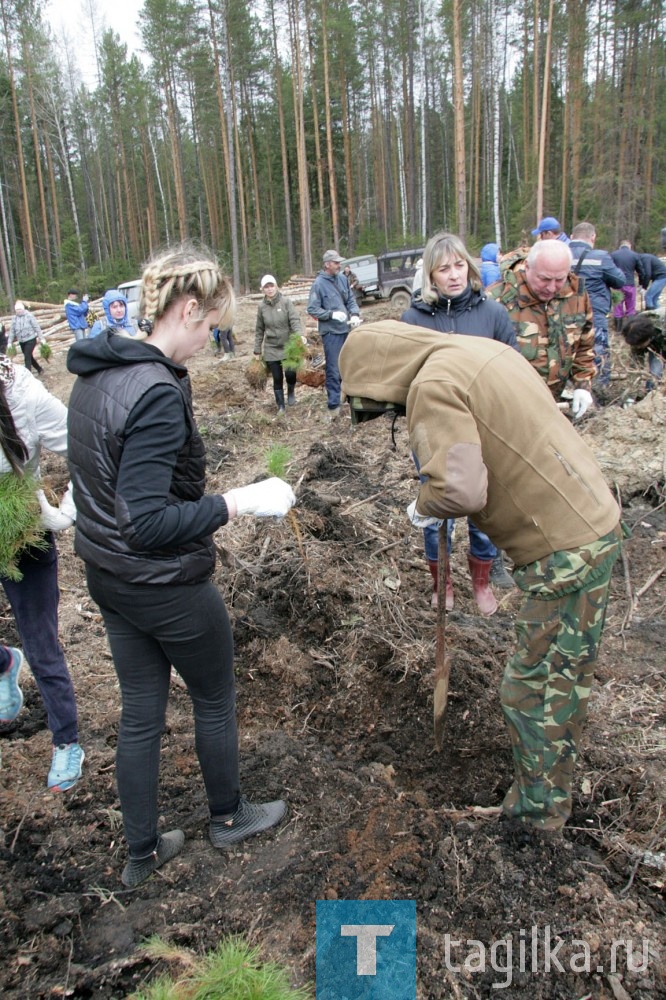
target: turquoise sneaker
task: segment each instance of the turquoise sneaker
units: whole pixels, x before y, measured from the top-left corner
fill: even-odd
[[[47,779],[47,787],[54,792],[66,791],[73,787],[81,776],[83,763],[85,756],[83,749],[78,742],[67,744],[62,744],[53,748],[52,764]]]
[[[11,662],[9,670],[0,675],[0,722],[4,723],[13,721],[18,715],[23,704],[23,694],[18,682],[24,661],[23,654],[19,649],[8,647],[11,657]]]

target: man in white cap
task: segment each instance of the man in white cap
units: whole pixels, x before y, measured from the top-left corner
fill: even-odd
[[[317,318],[325,356],[325,381],[327,396],[329,419],[334,420],[339,416],[341,396],[341,379],[338,361],[340,352],[350,331],[361,322],[358,305],[346,277],[340,273],[341,263],[344,259],[334,250],[328,250],[324,253],[322,270],[317,274],[310,291],[307,313]]]

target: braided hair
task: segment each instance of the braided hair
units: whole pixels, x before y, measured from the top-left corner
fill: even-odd
[[[139,314],[152,325],[163,316],[173,302],[185,296],[195,298],[199,304],[201,319],[210,311],[219,311],[218,326],[224,328],[232,325],[235,308],[235,296],[229,280],[223,273],[213,254],[205,248],[198,248],[189,242],[164,250],[147,263],[143,273],[139,305]]]

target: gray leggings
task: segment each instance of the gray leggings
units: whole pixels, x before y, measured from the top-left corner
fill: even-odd
[[[157,845],[158,789],[161,736],[164,729],[172,664],[185,682],[193,704],[196,751],[203,776],[211,817],[233,813],[239,800],[239,771],[233,664],[233,639],[227,611],[217,588],[210,582],[188,585],[144,585],[127,583],[108,573],[86,565],[88,588],[102,613],[121,690],[122,708],[116,756],[116,779],[130,856],[137,859],[148,856]]]

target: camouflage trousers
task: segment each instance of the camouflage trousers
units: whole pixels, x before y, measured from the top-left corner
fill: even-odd
[[[514,571],[515,582],[526,594],[516,619],[517,646],[506,667],[500,691],[502,707],[511,737],[515,778],[502,804],[505,814],[542,829],[560,829],[570,816],[572,805],[572,781],[579,737],[585,719],[594,666],[603,628],[611,574],[621,546],[622,533],[619,525],[614,531],[576,550],[560,551]]]

